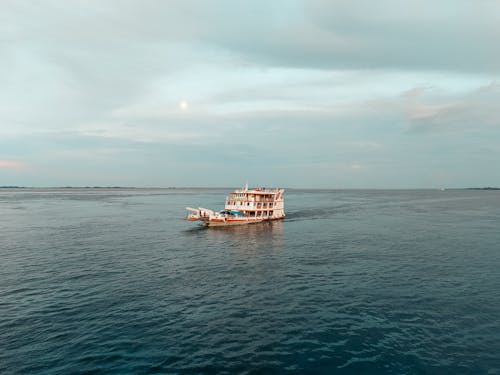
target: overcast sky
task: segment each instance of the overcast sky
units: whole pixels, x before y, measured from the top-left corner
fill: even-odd
[[[110,0],[8,1],[0,1],[0,185],[47,186],[73,185],[168,186],[241,186],[248,180],[250,185],[325,188],[420,188],[500,186],[500,1],[491,0],[387,0],[369,1],[336,0],[210,1]]]

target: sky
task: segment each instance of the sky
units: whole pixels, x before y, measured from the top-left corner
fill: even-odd
[[[290,0],[256,1],[71,0],[43,1],[5,0],[0,2],[0,185],[47,186],[232,187],[245,185],[303,188],[430,188],[500,186],[500,1],[491,0],[378,0]]]

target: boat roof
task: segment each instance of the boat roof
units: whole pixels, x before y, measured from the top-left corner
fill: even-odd
[[[253,189],[238,189],[232,192],[231,194],[239,194],[237,193],[251,194],[268,195],[277,194],[281,191],[285,190],[284,189],[276,188],[255,188]]]

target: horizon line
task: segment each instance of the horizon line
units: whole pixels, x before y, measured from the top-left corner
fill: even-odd
[[[232,189],[236,187],[222,186],[127,186],[111,185],[107,186],[103,185],[87,186],[73,186],[69,185],[63,186],[30,186],[8,185],[1,185],[0,189]],[[500,190],[500,187],[488,186],[481,187],[365,187],[361,188],[357,187],[284,187],[284,189],[293,190]]]

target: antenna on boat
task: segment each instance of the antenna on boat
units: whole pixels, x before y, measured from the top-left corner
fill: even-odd
[[[248,181],[247,179],[245,186],[245,190],[248,190]]]

